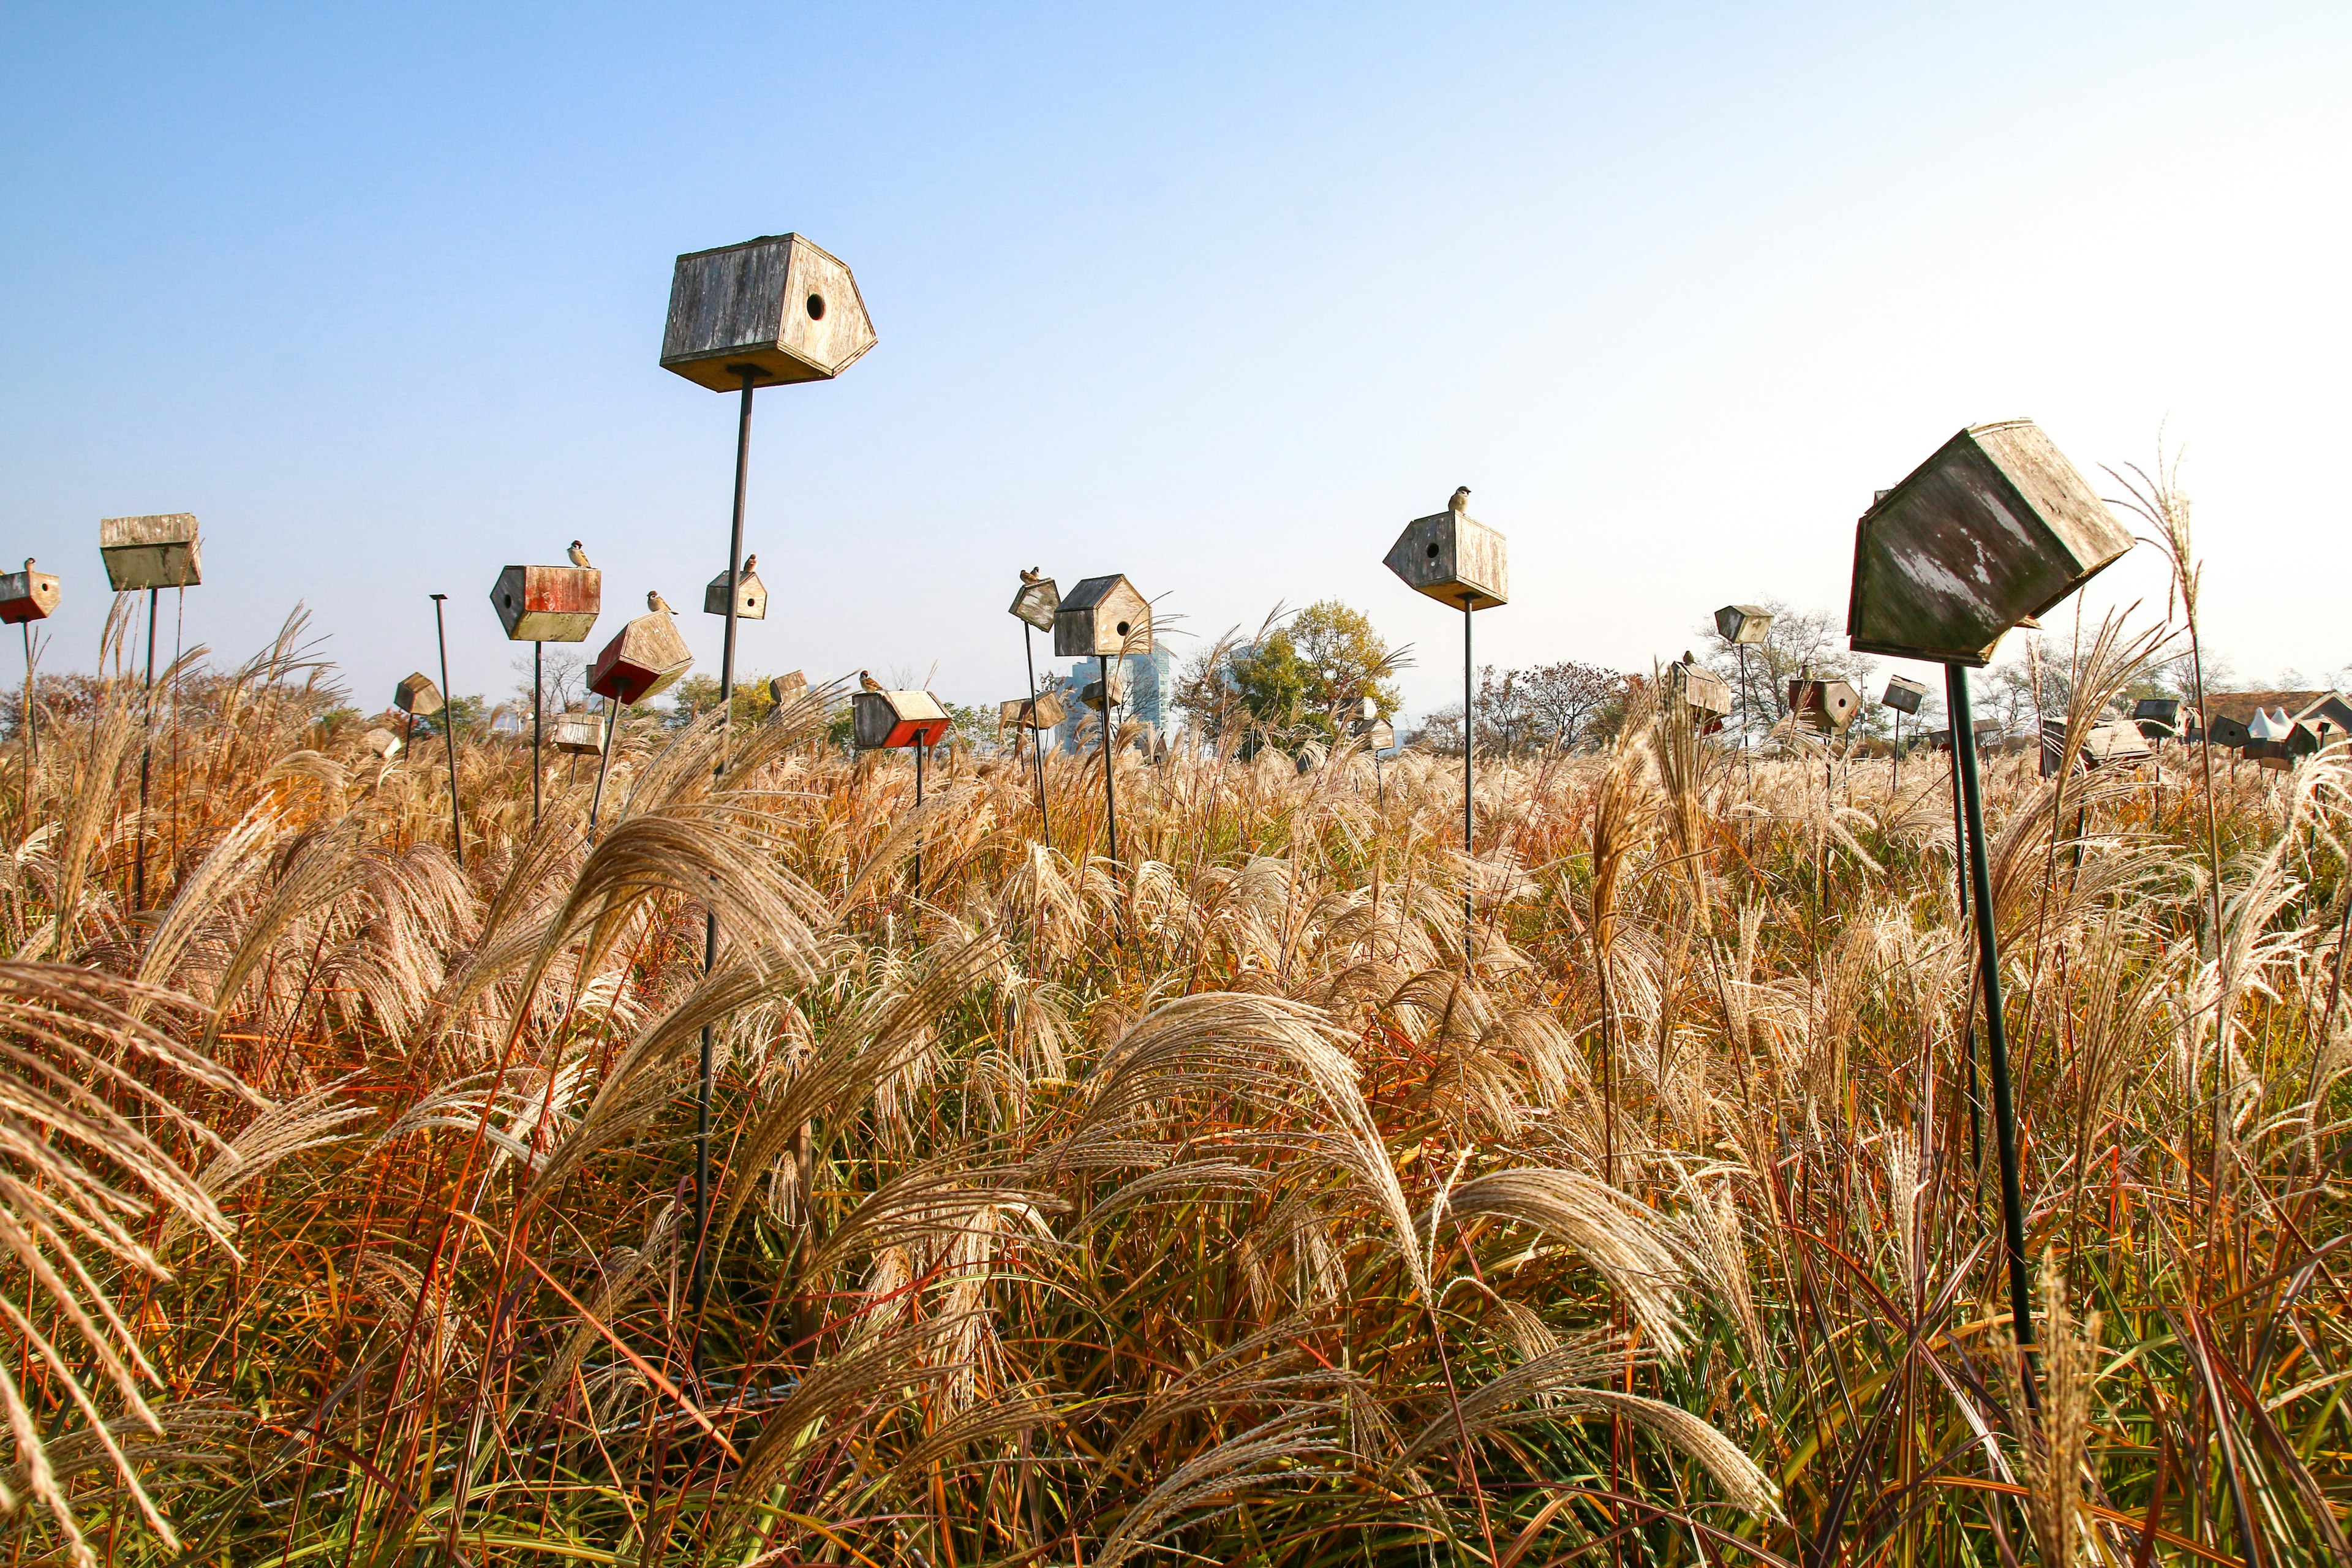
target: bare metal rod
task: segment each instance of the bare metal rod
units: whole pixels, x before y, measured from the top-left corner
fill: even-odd
[[[533,640],[534,689],[532,711],[533,755],[533,778],[532,782],[533,826],[537,827],[541,816],[542,734],[541,714],[543,688],[542,664],[543,642]]]
[[[159,589],[151,586],[147,617],[147,643],[143,702],[145,740],[142,747],[140,795],[140,826],[136,839],[133,908],[141,911],[146,908],[144,887],[147,829],[146,816],[149,801],[150,771],[152,759],[155,640],[155,623]]]
[[[617,726],[620,703],[617,698],[608,698],[607,721],[587,827],[588,839],[593,847],[596,837],[599,814]]]
[[[446,742],[448,763],[454,855],[461,871],[465,865],[454,732],[455,698],[450,689],[446,660],[446,634],[443,603],[448,595],[439,593],[430,595],[435,605],[443,706],[440,716]]]
[[[1473,684],[1473,637],[1474,595],[1465,592],[1463,598],[1465,661],[1464,666],[1464,784],[1465,795],[1463,809],[1465,880],[1462,901],[1464,953],[1466,974],[1473,962],[1473,897],[1469,879],[1474,873],[1474,805],[1475,695]]]
[[[1037,791],[1044,840],[1049,851],[1053,847],[1040,731],[1035,727],[1037,690],[1034,662],[1034,629],[1024,621],[1024,658],[1027,666],[1030,705],[1026,727],[1032,750],[1032,761]]]

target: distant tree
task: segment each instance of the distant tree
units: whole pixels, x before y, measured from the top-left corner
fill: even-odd
[[[1391,719],[1403,704],[1391,675],[1409,662],[1405,650],[1386,646],[1368,616],[1335,599],[1310,605],[1250,643],[1223,642],[1187,662],[1176,684],[1175,705],[1204,733],[1221,736],[1244,724],[1286,742],[1312,737],[1328,741],[1340,733],[1360,699],[1370,697],[1381,718]]]
[[[1876,663],[1846,647],[1843,616],[1829,611],[1795,609],[1779,599],[1765,599],[1760,605],[1774,616],[1764,643],[1747,647],[1744,677],[1741,648],[1721,637],[1711,622],[1702,628],[1702,665],[1722,677],[1734,687],[1735,709],[1727,724],[1738,726],[1743,710],[1752,731],[1762,732],[1788,715],[1789,681],[1802,677],[1845,679],[1865,697],[1859,730],[1872,734],[1887,726],[1869,683]]]
[[[672,689],[671,704],[665,720],[672,728],[682,728],[699,715],[717,710],[719,702],[719,682],[717,675],[699,673],[686,676]],[[732,691],[731,718],[738,724],[756,722],[766,718],[774,707],[767,675],[739,676]]]

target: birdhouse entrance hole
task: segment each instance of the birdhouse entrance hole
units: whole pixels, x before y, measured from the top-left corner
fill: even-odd
[[[1124,637],[1130,634],[1130,623],[1124,621],[1116,623],[1116,631],[1120,637]]]
[[[821,320],[824,317],[826,310],[825,302],[821,295],[813,293],[807,297],[805,303],[806,311],[811,320]]]
[[[1426,546],[1425,553],[1427,558],[1433,560],[1439,555],[1440,546],[1434,542]]]

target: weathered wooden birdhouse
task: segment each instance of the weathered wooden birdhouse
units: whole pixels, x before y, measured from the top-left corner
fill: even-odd
[[[2145,735],[2152,739],[2170,738],[2178,734],[2181,702],[2176,699],[2151,698],[2139,700],[2135,705],[2132,717]]]
[[[2084,770],[2136,766],[2152,760],[2154,751],[2135,721],[2117,719],[2093,725],[2078,745],[2078,760]],[[2066,726],[2063,721],[2043,721],[2041,729],[2040,776],[2047,778],[2060,773]]]
[[[1730,644],[1754,646],[1763,644],[1774,618],[1772,614],[1759,606],[1733,605],[1719,608],[1715,616],[1719,636]]]
[[[601,570],[584,567],[511,564],[503,568],[490,594],[509,641],[580,643],[590,635],[601,607]]]
[[[362,743],[366,749],[385,762],[394,759],[404,747],[400,736],[389,729],[378,727],[368,730],[362,737]]]
[[[1355,706],[1355,718],[1360,721],[1370,721],[1380,718],[1378,700],[1370,696],[1363,696],[1359,699]]]
[[[104,519],[100,524],[100,549],[111,587],[119,592],[197,585],[201,581],[198,522],[194,514],[179,513]]]
[[[924,690],[861,691],[852,694],[853,740],[858,749],[872,749],[935,746],[945,741],[952,721],[933,695]]]
[[[439,712],[445,704],[443,695],[434,681],[421,672],[413,672],[396,684],[394,703],[399,710],[415,717],[429,717]]]
[[[807,692],[809,684],[804,673],[798,669],[771,679],[768,684],[769,694],[773,703],[780,707],[796,700]]]
[[[2232,749],[2242,749],[2252,739],[2247,724],[2226,714],[2216,713],[2202,733],[2207,743]]]
[[[554,749],[562,752],[577,755],[595,755],[602,752],[604,741],[605,721],[603,714],[583,709],[570,708],[556,716],[550,739]]]
[[[1054,621],[1055,656],[1080,658],[1151,653],[1154,647],[1150,605],[1122,574],[1087,578],[1059,601]]]
[[[744,385],[743,368],[751,369],[753,386],[831,379],[876,344],[876,334],[851,272],[842,262],[801,237],[788,233],[677,257],[660,364],[690,380],[721,393],[736,391]]]
[[[1396,740],[1393,726],[1389,721],[1374,718],[1358,721],[1351,728],[1351,733],[1365,742],[1367,749],[1378,752],[1384,752],[1395,749]]]
[[[1018,721],[1022,727],[1041,731],[1057,729],[1067,718],[1067,707],[1058,694],[1045,691],[1033,700],[1020,700]]]
[[[1061,600],[1055,581],[1049,578],[1042,578],[1034,583],[1024,582],[1009,607],[1010,613],[1038,631],[1053,632]]]
[[[1843,679],[1793,679],[1789,682],[1788,694],[1790,711],[1801,725],[1817,731],[1834,734],[1844,732],[1860,712],[1860,697],[1855,689]]]
[[[1736,703],[1728,681],[1688,658],[1668,666],[1669,689],[1699,717],[1703,731],[1732,711]]]
[[[0,624],[21,624],[46,618],[54,611],[62,597],[59,579],[53,574],[33,571],[28,564],[25,570],[0,575]]]
[[[1924,683],[1909,678],[1898,675],[1891,677],[1882,698],[1883,704],[1906,716],[1916,716],[1929,693],[1929,688]]]
[[[1853,648],[1979,668],[1989,662],[2001,636],[2028,617],[2042,615],[2130,548],[2133,540],[2079,472],[2032,421],[2021,419],[1967,427],[1874,504],[1858,523],[1847,628]]]
[[[1507,603],[1507,570],[1505,535],[1450,509],[1409,522],[1384,559],[1384,564],[1411,587],[1455,608],[1485,609]]]
[[[763,584],[756,574],[747,571],[740,575],[736,591],[736,616],[739,620],[757,620],[764,618],[768,599]],[[722,571],[706,585],[704,610],[708,614],[723,617],[728,612],[728,574]]]
[[[1113,664],[1109,669],[1109,699],[1113,704],[1125,704],[1129,699],[1130,683],[1129,674],[1123,664]],[[1080,691],[1080,700],[1087,708],[1100,711],[1104,705],[1104,680],[1098,679],[1085,683]]]
[[[630,620],[599,655],[589,671],[588,689],[625,705],[635,705],[667,689],[687,673],[693,662],[691,652],[668,613],[653,611]]]

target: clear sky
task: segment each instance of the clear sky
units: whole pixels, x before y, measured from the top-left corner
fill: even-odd
[[[1422,708],[1453,689],[1458,622],[1380,566],[1392,535],[1461,484],[1512,547],[1513,603],[1478,616],[1482,658],[1519,664],[1570,656],[1634,668],[1681,651],[1716,605],[1765,595],[1843,607],[1857,512],[1964,423],[2030,415],[2090,474],[2180,446],[2207,563],[2209,639],[2248,678],[2352,662],[2345,512],[2352,9],[2339,5],[1221,5],[117,6],[14,4],[0,16],[0,561],[30,552],[66,578],[52,668],[91,664],[106,595],[94,541],[101,515],[187,510],[204,519],[207,583],[186,596],[188,637],[242,658],[302,599],[367,708],[431,655],[430,591],[451,594],[453,684],[498,692],[514,680],[487,593],[505,562],[555,562],[576,535],[607,572],[602,641],[657,586],[714,667],[719,636],[698,586],[724,566],[734,410],[656,364],[675,254],[796,228],[855,268],[881,342],[842,379],[761,395],[749,529],[774,606],[745,637],[743,669],[936,673],[943,696],[989,701],[1021,689],[1015,569],[1126,574],[1200,636],[1336,595],[1424,654],[1406,692]],[[2163,606],[2162,571],[2143,549],[2094,590]]]

